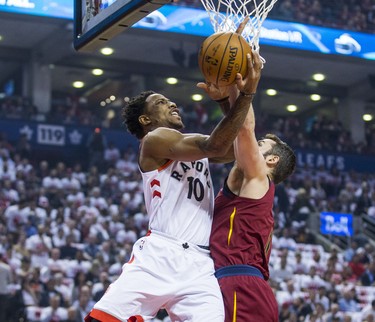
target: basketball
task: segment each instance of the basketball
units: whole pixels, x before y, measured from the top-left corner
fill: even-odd
[[[205,39],[201,46],[198,57],[200,69],[206,81],[213,83],[219,86],[226,86],[232,84],[235,80],[236,74],[239,73],[245,78],[247,71],[247,53],[251,53],[251,47],[247,41],[239,34],[232,32],[220,32],[212,35]]]

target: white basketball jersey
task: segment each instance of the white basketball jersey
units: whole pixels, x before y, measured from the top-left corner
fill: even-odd
[[[156,170],[146,172],[142,172],[145,201],[146,207],[150,218],[149,223],[149,228],[169,235],[181,240],[199,245],[208,246],[213,214],[214,196],[211,177],[209,169],[208,159],[204,159],[192,162],[169,161],[162,167]]]

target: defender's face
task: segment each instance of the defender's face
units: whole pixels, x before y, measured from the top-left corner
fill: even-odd
[[[263,156],[272,149],[272,147],[276,144],[273,140],[269,139],[263,139],[258,141],[259,150]]]
[[[172,102],[164,96],[160,94],[155,93],[147,97],[146,102],[146,115],[150,118],[151,122],[153,128],[162,127],[166,127],[176,129],[178,130],[184,127],[180,114],[179,110],[174,102]]]

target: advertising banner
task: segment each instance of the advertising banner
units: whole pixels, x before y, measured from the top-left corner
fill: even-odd
[[[322,212],[320,215],[320,232],[323,234],[342,236],[348,236],[348,237],[353,235],[353,218],[352,214],[335,213],[329,212]]]

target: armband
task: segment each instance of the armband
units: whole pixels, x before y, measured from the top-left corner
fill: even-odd
[[[240,91],[240,95],[245,97],[249,97],[254,98],[254,97],[256,93],[246,93],[242,91]]]

